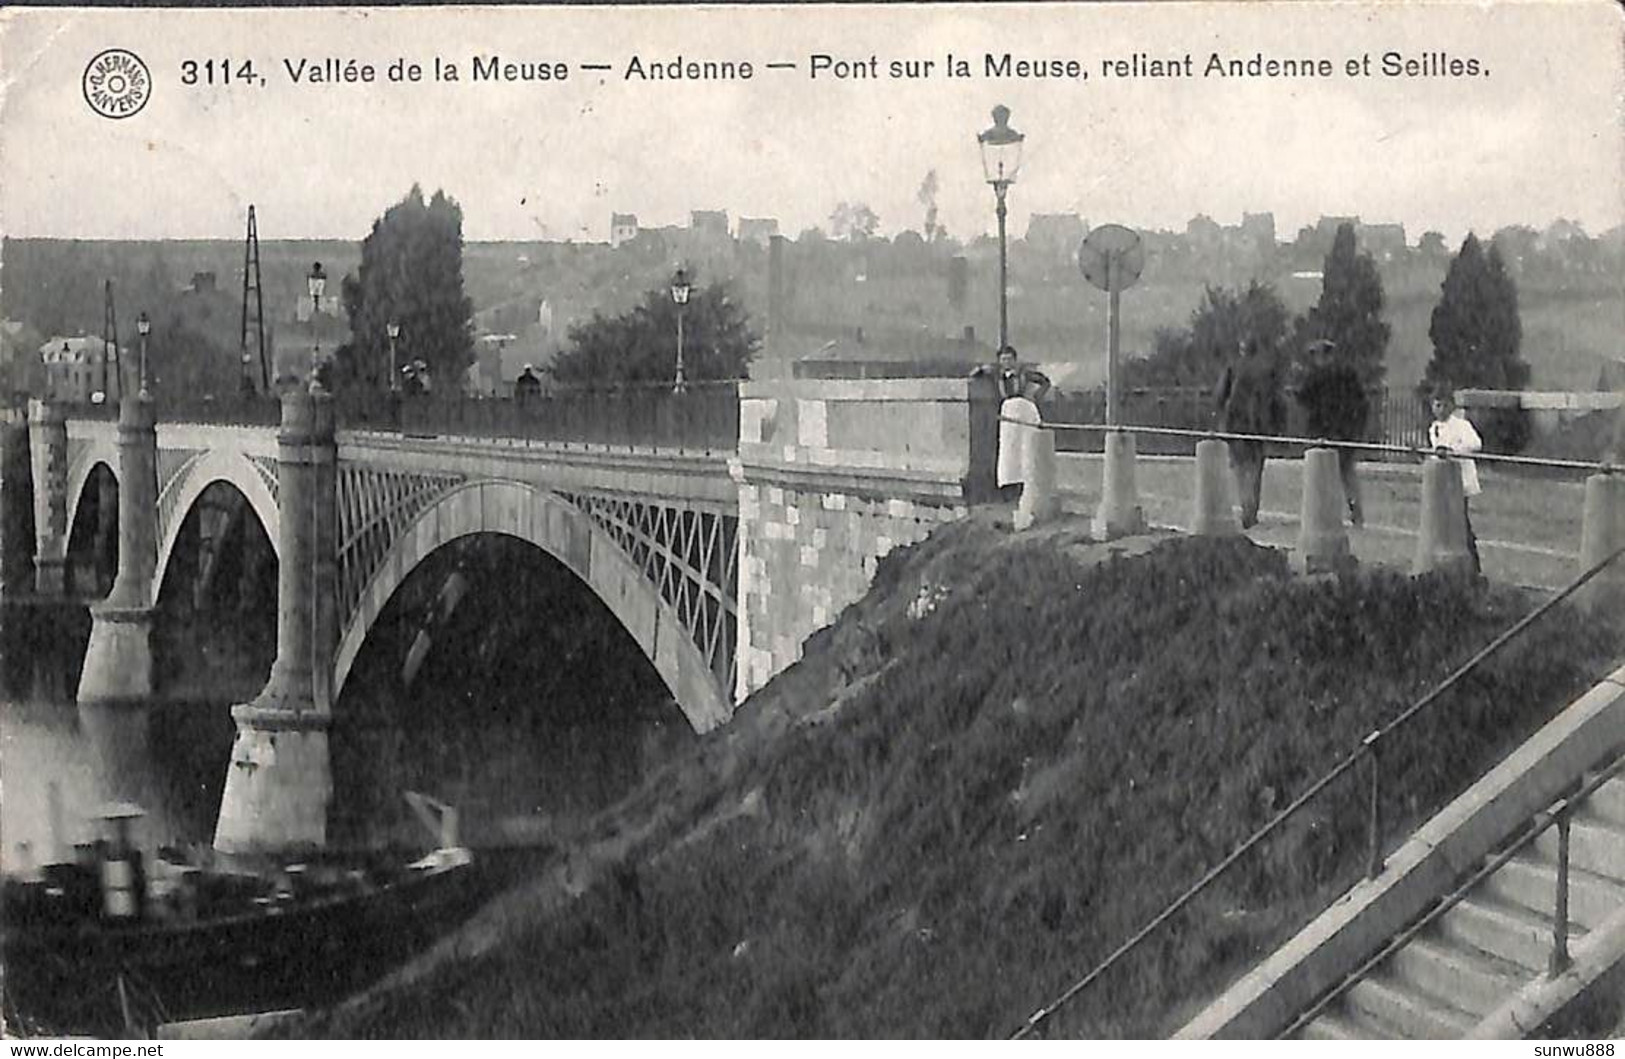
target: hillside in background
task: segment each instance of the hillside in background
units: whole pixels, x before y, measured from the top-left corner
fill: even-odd
[[[804,658],[747,701],[731,726],[674,753],[633,792],[578,834],[556,836],[572,855],[386,986],[289,1031],[316,1036],[529,1037],[977,1037],[1006,1034],[1106,955],[1316,778],[1533,605],[1519,593],[1376,571],[1337,581],[1292,579],[1283,554],[1237,539],[1092,544],[1078,522],[1015,535],[979,517],[884,558],[868,595],[806,644]],[[1363,872],[1366,786],[1349,781],[1318,801],[1048,1028],[1059,1035],[1161,1035],[1310,918]],[[1615,664],[1617,630],[1562,608],[1418,719],[1390,756],[1382,810],[1395,835],[1423,820]]]
[[[908,232],[894,240],[837,241],[806,237],[786,245],[782,325],[763,350],[765,362],[820,356],[850,359],[952,358],[964,355],[960,339],[970,326],[985,347],[997,334],[997,252],[991,241],[926,243]],[[768,253],[758,244],[682,229],[644,233],[626,245],[529,242],[469,243],[465,249],[465,286],[476,307],[476,333],[499,337],[508,361],[544,364],[567,342],[569,328],[599,312],[612,316],[636,305],[646,291],[665,286],[678,261],[691,267],[699,284],[727,281],[761,333],[768,324]],[[42,336],[101,333],[103,280],[114,279],[123,333],[143,307],[155,315],[201,272],[214,272],[217,289],[236,304],[242,295],[243,247],[238,241],[127,242],[6,239],[0,251],[0,318],[23,322]],[[1538,389],[1591,388],[1603,365],[1625,355],[1618,336],[1625,313],[1625,285],[1612,241],[1605,255],[1561,267],[1533,253],[1509,256],[1523,315],[1523,350]],[[1283,243],[1267,254],[1200,256],[1169,233],[1149,233],[1148,266],[1141,282],[1123,295],[1123,348],[1128,356],[1150,350],[1157,330],[1185,326],[1207,283],[1235,287],[1255,277],[1274,283],[1291,310],[1303,310],[1319,296],[1314,246]],[[1012,339],[1026,357],[1052,368],[1064,387],[1095,385],[1104,377],[1106,297],[1085,283],[1068,253],[1016,239],[1010,253]],[[1392,325],[1388,379],[1399,386],[1417,381],[1432,350],[1426,332],[1449,257],[1410,249],[1378,259]],[[319,260],[333,280],[328,294],[336,308],[340,277],[359,266],[358,242],[265,240],[260,247],[266,318],[274,330],[293,321],[311,263]]]

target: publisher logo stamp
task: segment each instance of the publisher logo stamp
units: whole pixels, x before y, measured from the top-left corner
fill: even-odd
[[[151,93],[151,79],[147,66],[136,54],[124,49],[115,48],[102,51],[91,60],[85,71],[82,84],[84,97],[92,109],[103,117],[117,119],[131,117],[145,106]]]

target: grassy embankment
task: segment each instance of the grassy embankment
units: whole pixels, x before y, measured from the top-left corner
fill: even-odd
[[[1015,536],[972,521],[883,561],[870,594],[806,647],[806,658],[753,698],[731,728],[677,756],[584,835],[580,860],[614,849],[574,898],[542,879],[508,927],[512,937],[478,958],[445,960],[404,988],[382,990],[301,1030],[328,1035],[523,1036],[976,1036],[1005,1034],[1117,945],[1358,742],[1530,607],[1519,594],[1375,572],[1341,582],[1292,580],[1282,555],[1242,541],[1176,540],[1123,557],[1080,541],[1076,527]],[[1090,1035],[1160,1035],[1291,933],[1358,876],[1364,851],[1363,786],[1335,786],[1139,953],[1056,1019],[1052,1031]],[[1387,764],[1384,817],[1402,827],[1423,819],[1610,667],[1617,641],[1612,632],[1562,609],[1418,722]]]

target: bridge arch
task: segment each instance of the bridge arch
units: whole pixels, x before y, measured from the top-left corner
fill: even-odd
[[[69,466],[66,484],[67,508],[64,532],[71,533],[75,525],[80,505],[93,472],[98,464],[105,465],[115,481],[119,481],[119,462],[116,445],[110,442],[97,440],[89,442],[75,455]]]
[[[677,614],[609,534],[583,511],[546,489],[512,481],[492,480],[461,484],[441,496],[415,517],[391,544],[388,555],[377,566],[343,628],[336,656],[332,696],[336,702],[371,628],[398,587],[425,558],[446,543],[479,533],[496,533],[527,541],[563,563],[608,606],[653,664],[693,728],[703,733],[726,722],[732,714],[730,702]]]
[[[187,461],[164,488],[159,497],[158,555],[152,586],[155,602],[164,580],[169,562],[188,514],[206,489],[218,481],[232,486],[244,496],[270,542],[274,554],[281,560],[280,519],[277,499],[268,480],[242,452],[223,448],[204,451]]]

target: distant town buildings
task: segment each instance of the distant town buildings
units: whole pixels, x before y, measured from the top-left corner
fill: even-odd
[[[612,248],[618,248],[636,238],[639,231],[638,219],[636,214],[611,213],[610,242]]]
[[[727,210],[693,210],[690,219],[690,229],[694,234],[726,239],[731,235]]]
[[[742,243],[752,243],[765,248],[773,237],[779,234],[779,222],[772,218],[750,218],[740,217],[738,223],[738,240]]]

